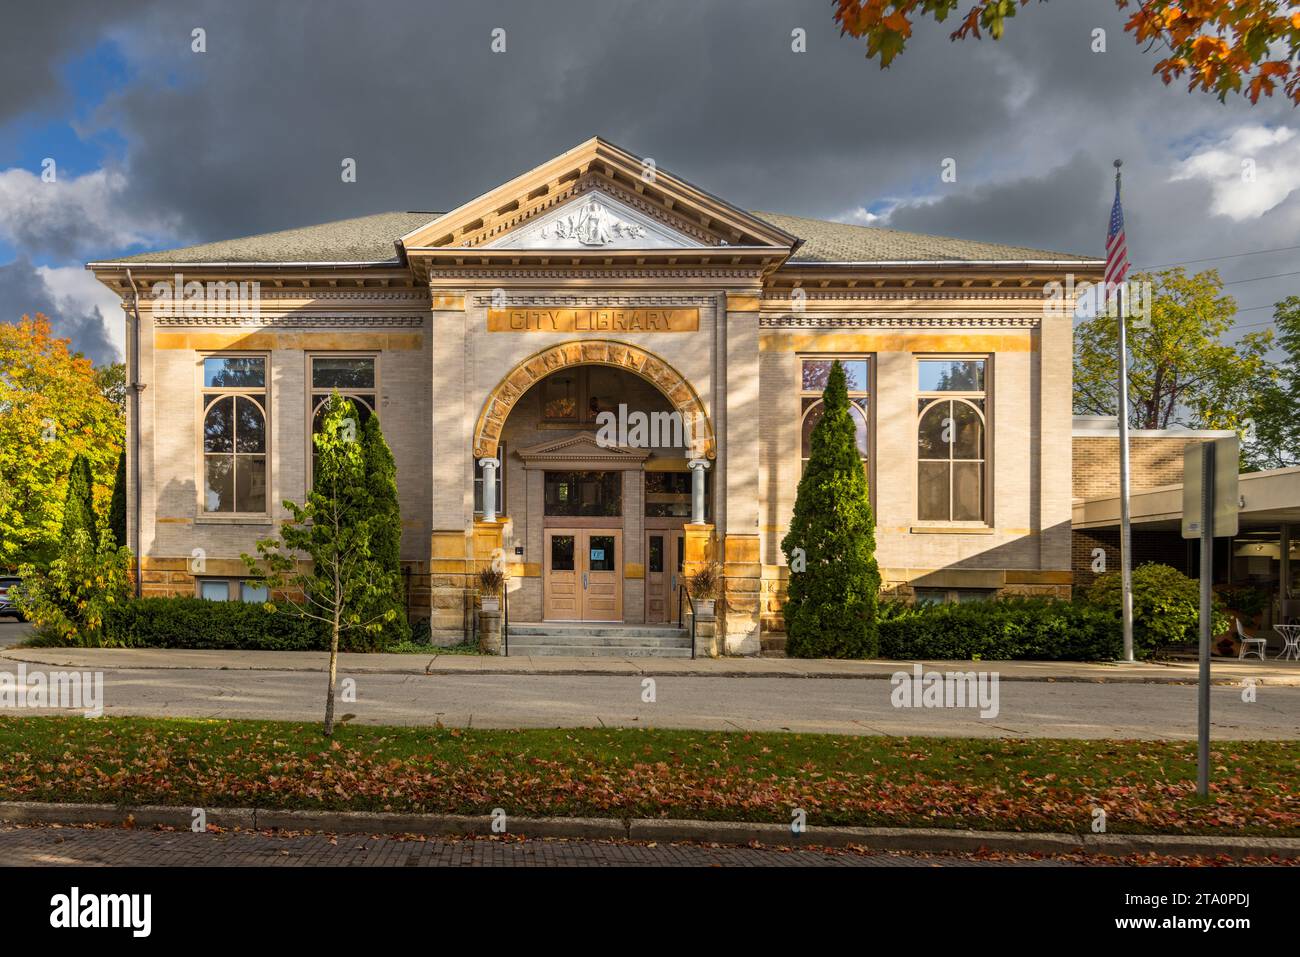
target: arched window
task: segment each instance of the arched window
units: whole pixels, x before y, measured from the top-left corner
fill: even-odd
[[[985,359],[938,360],[924,359],[918,361],[918,520],[984,522],[986,513],[987,400],[985,378]]]
[[[268,439],[265,364],[264,357],[210,357],[204,359],[203,424],[203,512],[208,513],[266,513],[268,476],[267,461]]]
[[[806,357],[801,360],[801,466],[805,468],[811,453],[812,432],[824,414],[822,397],[833,361],[838,358],[845,371],[850,405],[850,414],[854,420],[858,450],[866,468],[870,453],[870,418],[869,361],[863,356],[843,356],[839,357]]]
[[[378,399],[376,361],[374,356],[328,354],[310,356],[311,435],[318,433],[323,426],[327,402],[334,391],[353,402],[357,415],[357,428],[361,427],[377,409]],[[310,458],[313,474],[317,458],[313,441]]]

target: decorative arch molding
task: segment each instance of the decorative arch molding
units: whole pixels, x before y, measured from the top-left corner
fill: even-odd
[[[475,457],[495,457],[504,425],[512,409],[529,389],[554,372],[567,368],[585,365],[604,365],[632,372],[656,387],[665,397],[680,416],[687,436],[697,435],[697,448],[690,450],[692,457],[713,459],[716,455],[714,432],[703,402],[688,381],[671,365],[648,351],[631,344],[609,340],[582,340],[559,344],[536,353],[517,365],[489,394],[475,426],[473,450]]]

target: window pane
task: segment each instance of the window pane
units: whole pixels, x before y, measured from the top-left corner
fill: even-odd
[[[948,443],[944,441],[947,422],[951,413],[951,402],[943,401],[935,404],[922,416],[918,429],[918,458],[923,459],[947,459],[949,455]]]
[[[574,420],[577,416],[576,383],[574,377],[554,374],[543,381],[543,418],[549,420]]]
[[[351,394],[341,396],[353,403],[358,429],[363,425],[373,413],[372,406],[374,399],[373,395],[360,396]],[[319,433],[322,428],[330,397],[325,397],[317,402],[313,418],[313,433]]]
[[[850,404],[850,414],[855,424],[856,442],[860,457],[867,458],[869,451],[869,441],[867,419],[861,407],[855,404]]]
[[[661,535],[653,535],[649,537],[648,570],[653,573],[660,573],[664,571],[663,554],[664,537]]]
[[[204,388],[265,388],[265,359],[261,357],[211,357],[203,359]]]
[[[919,463],[918,482],[918,516],[921,521],[949,521],[949,464],[945,462],[929,462],[923,461]]]
[[[689,472],[645,472],[644,476],[645,480],[645,513],[647,517],[677,517],[686,518],[690,517],[691,499],[691,476]]]
[[[588,566],[590,571],[615,571],[615,537],[607,535],[593,535],[589,537]]]
[[[235,506],[239,512],[266,512],[265,455],[240,455],[235,457]]]
[[[234,488],[233,457],[228,455],[212,455],[205,457],[205,478],[204,511],[209,512],[230,512],[235,510]]]
[[[229,600],[229,584],[224,581],[200,581],[200,597],[207,600],[216,601],[225,601]]]
[[[919,389],[924,392],[941,391],[959,391],[978,392],[984,390],[984,360],[920,360],[918,364]]]
[[[977,521],[983,519],[983,463],[956,462],[953,466],[953,519],[959,521]]]
[[[953,459],[983,459],[983,425],[978,412],[965,402],[957,401],[952,403],[952,414],[954,422],[952,450]]]
[[[845,372],[848,391],[853,392],[866,392],[868,388],[867,362],[863,359],[855,359],[851,360],[840,360]]]
[[[265,603],[268,599],[268,592],[265,585],[246,581],[241,583],[241,601],[249,603]]]
[[[266,451],[265,419],[262,410],[257,403],[246,397],[241,396],[236,399],[236,413],[235,450],[239,452],[262,453]]]
[[[353,389],[375,389],[375,359],[364,357],[314,357],[312,361],[312,389],[336,389],[342,392]]]
[[[233,450],[234,425],[234,397],[224,397],[213,403],[209,408],[204,420],[204,452],[229,452]]]
[[[947,597],[947,591],[943,589],[929,588],[914,588],[915,603],[918,605],[938,605],[946,603]]]
[[[801,454],[804,459],[811,457],[812,439],[812,434],[816,426],[824,416],[824,407],[821,400],[814,400],[814,406],[805,416],[803,420],[801,443]]]
[[[831,359],[804,359],[802,363],[802,391],[824,391],[827,383],[832,363]]]
[[[567,516],[621,516],[621,472],[546,472],[544,479],[544,514]]]
[[[574,535],[554,535],[551,539],[550,567],[552,571],[574,571]]]

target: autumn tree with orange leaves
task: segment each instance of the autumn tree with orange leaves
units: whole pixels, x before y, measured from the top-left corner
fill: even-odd
[[[58,548],[70,467],[78,453],[90,463],[96,512],[104,515],[112,490],[117,461],[124,442],[124,421],[113,401],[105,395],[90,359],[69,350],[69,340],[54,337],[48,318],[38,312],[33,318],[25,315],[16,323],[0,323],[0,570],[28,562],[44,564]]]
[[[1124,29],[1149,50],[1158,49],[1164,54],[1152,69],[1166,84],[1186,76],[1189,90],[1213,92],[1224,102],[1229,94],[1242,94],[1254,103],[1278,90],[1300,106],[1300,12],[1294,3],[1271,0],[1114,0],[1117,8],[1130,13]],[[902,52],[917,20],[928,16],[940,24],[970,3],[949,39],[980,38],[984,32],[999,40],[1006,24],[1030,0],[837,0],[836,18],[842,32],[867,41],[867,57],[878,58],[884,69]]]

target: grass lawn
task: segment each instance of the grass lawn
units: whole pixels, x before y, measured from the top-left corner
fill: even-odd
[[[1223,742],[1213,753],[1212,793],[1204,802],[1194,795],[1195,744],[1122,741],[1018,740],[874,737],[640,729],[474,730],[343,725],[332,741],[321,736],[319,724],[268,721],[2,716],[0,722],[0,799],[49,801],[410,811],[486,814],[498,806],[518,815],[665,817],[788,822],[793,808],[804,808],[809,824],[969,827],[981,829],[1083,832],[1090,830],[1094,807],[1106,810],[1108,832],[1300,835],[1300,749],[1295,742]]]

